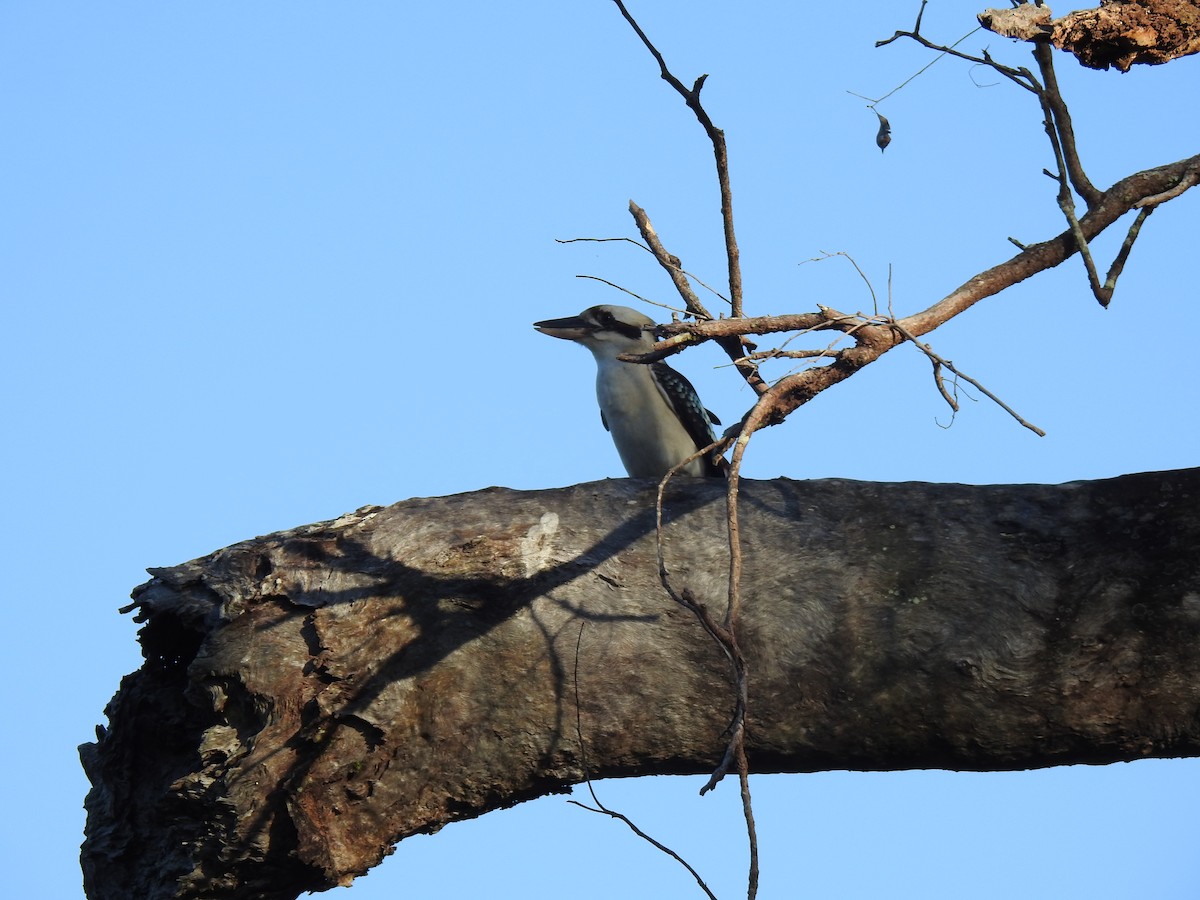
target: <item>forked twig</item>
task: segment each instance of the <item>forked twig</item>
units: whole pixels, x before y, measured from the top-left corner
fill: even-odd
[[[986,52],[981,56],[976,56],[953,49],[978,29],[972,31],[951,45],[942,45],[934,43],[919,33],[919,20],[914,31],[897,31],[889,38],[876,41],[875,45],[877,49],[902,38],[909,38],[929,49],[979,65],[990,67],[1027,90],[1034,90],[1027,80],[1028,70],[1006,66],[996,62]]]
[[[1021,425],[1041,437],[1047,435],[1044,430],[1026,420],[997,396],[975,379],[962,372],[951,362],[933,351],[929,344],[924,343],[892,318],[888,324],[926,355],[933,362],[935,382],[939,391],[953,411],[958,412],[957,403],[949,394],[940,376],[940,369],[944,368],[976,388],[1010,415]]]
[[[877,42],[875,46],[882,46],[902,37],[910,38],[923,46],[989,67],[1036,95],[1043,112],[1044,124],[1057,164],[1057,173],[1045,172],[1059,183],[1057,202],[1067,222],[1068,233],[1083,262],[1089,286],[1097,301],[1106,308],[1111,301],[1115,287],[1146,217],[1139,215],[1132,224],[1102,283],[1084,226],[1076,211],[1072,191],[1084,200],[1089,213],[1103,207],[1117,186],[1104,192],[1096,188],[1087,175],[1081,161],[1072,119],[1059,85],[1053,62],[1053,48],[1044,35],[1029,37],[1041,81],[1026,67],[1016,68],[999,63],[985,51],[980,58],[934,43],[920,34],[920,25],[927,0],[923,0],[913,31],[898,31],[890,38]],[[1194,172],[1190,179],[1181,178],[1173,197],[1200,181]],[[1136,201],[1135,208],[1155,205],[1155,198],[1147,197]],[[1022,242],[1009,238],[1021,250],[1029,249]],[[990,30],[998,30],[982,16],[981,20]]]
[[[714,320],[690,286],[678,257],[668,251],[659,238],[645,210],[630,200],[629,209],[643,238],[655,257],[671,278],[689,311],[698,319]],[[744,360],[743,339],[735,335],[724,339],[717,339],[718,343],[734,362],[743,378],[759,394],[766,391],[766,383],[753,363]]]
[[[874,109],[880,103],[894,95],[954,50],[957,46],[977,32],[980,28],[975,28],[956,41],[932,60],[891,90],[877,99],[870,98],[852,91],[846,90],[852,95],[868,101],[868,108]],[[898,32],[893,38],[877,43],[877,47],[890,42],[898,37],[907,35]],[[919,18],[916,28],[919,32]],[[924,8],[924,4],[922,4],[922,14]]]

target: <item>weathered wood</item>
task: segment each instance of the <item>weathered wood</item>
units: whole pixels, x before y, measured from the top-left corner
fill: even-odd
[[[1157,65],[1200,52],[1200,3],[1195,0],[1103,0],[1098,7],[1076,11],[1054,20],[1049,7],[1025,4],[1012,8],[986,10],[977,17],[984,27],[1000,35],[1025,40],[1048,40],[1053,46],[1074,54],[1081,65],[1096,69],[1114,67],[1126,73],[1135,65]]]
[[[348,881],[380,861],[397,839],[570,786],[592,776],[709,772],[722,755],[732,698],[727,661],[689,614],[671,603],[656,579],[652,483],[618,479],[541,492],[497,490],[362,509],[339,519],[248,541],[153,575],[135,594],[146,664],[127,677],[107,709],[112,729],[80,750],[92,787],[82,859],[89,898],[288,898]],[[977,486],[782,480],[744,483],[741,500],[745,569],[742,641],[751,672],[748,753],[754,772],[911,768],[1004,769],[1200,754],[1200,469],[1056,486]],[[718,611],[725,601],[724,484],[679,480],[668,492],[667,560],[674,580]]]

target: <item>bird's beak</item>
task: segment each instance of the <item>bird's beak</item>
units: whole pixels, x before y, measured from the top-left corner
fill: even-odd
[[[595,326],[578,316],[540,321],[533,324],[534,328],[546,335],[569,340],[580,340],[595,331]]]

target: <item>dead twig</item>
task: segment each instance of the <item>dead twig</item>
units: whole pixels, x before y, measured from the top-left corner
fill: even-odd
[[[943,358],[932,349],[929,344],[921,342],[918,338],[906,330],[903,325],[893,319],[888,324],[929,358],[933,364],[935,382],[940,393],[954,412],[958,412],[958,405],[948,392],[941,377],[940,369],[944,368],[976,388],[1010,415],[1021,425],[1041,437],[1047,435],[1044,430],[1028,422],[992,392],[975,379],[962,372],[950,361]]]
[[[711,321],[713,317],[699,300],[688,281],[679,258],[670,253],[661,242],[645,210],[630,200],[629,209],[646,244],[674,283],[689,312],[698,319]],[[739,372],[751,387],[759,394],[765,391],[766,383],[752,363],[744,361],[739,365],[736,361],[743,358],[743,339],[739,336],[727,335],[724,340],[718,339],[718,343],[734,362]]]
[[[700,320],[710,320],[714,318],[700,300],[692,288],[678,257],[668,251],[659,238],[645,210],[632,200],[629,200],[629,210],[646,245],[668,275],[682,298],[689,314]]]
[[[909,31],[897,31],[889,38],[876,41],[875,48],[880,48],[902,38],[909,38],[929,49],[939,52],[943,56],[947,55],[994,69],[1027,90],[1035,90],[1027,79],[1031,77],[1028,70],[1006,66],[996,62],[985,52],[982,56],[975,56],[956,50],[957,45],[980,29],[976,28],[951,45],[943,45],[935,43],[926,38],[920,31],[924,11],[928,0],[922,0],[914,28]],[[913,79],[911,78],[876,102],[880,102]],[[924,69],[915,74],[920,75]]]
[[[647,304],[668,309],[674,312],[678,311],[674,307],[651,300],[615,283],[598,276],[579,274],[574,277],[581,279],[594,280],[600,282]]]
[[[1053,63],[1053,51],[1049,43],[1039,41],[1034,43],[1033,54],[1041,75],[1043,87],[1039,92],[1039,97],[1061,145],[1061,153],[1065,160],[1066,173],[1075,190],[1090,208],[1100,200],[1101,193],[1092,183],[1084,171],[1078,152],[1072,119],[1059,87]]]
[[[730,737],[721,761],[700,791],[701,796],[713,789],[725,776],[734,763],[738,766],[740,789],[749,845],[748,899],[756,897],[759,875],[758,844],[749,785],[749,771],[744,745],[748,698],[748,677],[746,661],[739,644],[737,633],[737,612],[740,605],[741,550],[737,511],[737,473],[731,466],[727,488],[727,527],[730,547],[729,600],[723,622],[715,621],[704,604],[687,588],[677,591],[673,585],[666,565],[662,526],[664,493],[670,480],[693,460],[702,455],[722,452],[733,442],[742,440],[739,431],[745,424],[730,429],[726,435],[677,464],[660,480],[656,498],[656,541],[660,581],[670,597],[694,614],[705,630],[719,646],[730,663],[735,684],[735,706],[729,730]]]
[[[643,243],[628,237],[614,237],[612,238],[589,238],[555,239],[556,243],[565,244],[587,242],[601,243],[606,242],[625,242],[654,255],[652,250]],[[681,273],[724,302],[729,303],[729,299],[693,273],[685,269],[680,269]],[[670,309],[675,309],[664,304],[655,304]]]
[[[586,810],[610,816],[624,823],[636,835],[681,864],[692,876],[710,900],[717,900],[716,896],[707,885],[695,868],[676,852],[642,830],[626,815],[608,808],[599,800],[590,776],[586,759],[586,750],[582,732],[579,681],[579,662],[582,637],[586,622],[581,622],[577,639],[574,666],[574,690],[575,696],[576,730],[581,762],[586,785],[594,803],[593,807],[572,799],[567,802]]]
[[[849,254],[844,251],[831,252],[827,251],[820,251],[822,255],[802,261],[797,265],[822,262],[836,258],[843,258],[850,263],[866,286],[870,294],[874,310],[878,314],[878,301],[872,284],[855,259]]]
[[[721,200],[721,211],[728,267],[729,289],[732,317],[741,316],[743,306],[740,255],[735,235],[727,150],[724,132],[715,126],[700,100],[700,93],[708,75],[701,75],[689,89],[670,71],[662,55],[630,14],[621,0],[614,0],[623,17],[630,25],[659,65],[660,75],[684,100],[708,135],[713,148]]]
[[[1144,222],[1156,207],[1152,206],[1143,206],[1139,210],[1107,274],[1105,282],[1098,297],[1101,301],[1102,305],[1107,306],[1107,301],[1111,300],[1117,279],[1122,272],[1131,250]]]
[[[877,42],[876,46],[882,46],[902,37],[911,39],[926,47],[989,67],[1036,95],[1043,112],[1043,123],[1057,163],[1057,173],[1045,172],[1059,183],[1057,202],[1067,222],[1067,231],[1081,257],[1091,291],[1102,306],[1108,306],[1145,217],[1140,215],[1131,226],[1102,283],[1089,244],[1090,239],[1076,211],[1074,197],[1075,193],[1084,201],[1089,213],[1104,204],[1116,186],[1107,192],[1097,189],[1088,177],[1082,163],[1072,120],[1055,72],[1049,29],[1042,26],[1049,21],[1049,11],[1020,5],[1019,9],[1030,19],[1029,27],[1018,36],[1032,42],[1032,52],[1041,80],[1025,67],[1012,67],[997,62],[985,50],[980,58],[953,49],[957,44],[947,47],[932,42],[919,33],[926,0],[922,1],[916,24],[911,31],[898,31],[890,38]],[[1176,196],[1200,181],[1200,176],[1194,172],[1181,178],[1168,198]],[[999,33],[1007,33],[994,20],[999,17],[981,13],[980,21],[986,27]],[[1154,198],[1141,198],[1138,206],[1155,206]],[[1031,249],[1012,238],[1008,239],[1022,250]]]
[[[977,27],[960,38],[940,53],[932,60],[887,93],[877,99],[870,98],[852,91],[846,92],[869,102],[868,108],[874,109],[877,105],[897,93],[938,62],[948,55],[960,55],[951,53],[957,46],[981,29]],[[909,36],[919,32],[920,22],[925,6],[924,1],[918,15],[918,19],[913,32],[897,32],[892,38],[876,43],[876,47],[880,47],[897,39],[902,36]]]
[[[1106,308],[1111,301],[1117,278],[1121,272],[1144,217],[1135,222],[1109,272],[1105,282],[1101,284],[1090,246],[1078,219],[1072,189],[1082,197],[1089,209],[1103,197],[1087,178],[1079,158],[1071,117],[1059,90],[1053,65],[1052,48],[1042,40],[1034,43],[1034,55],[1045,83],[1045,89],[1039,85],[1038,95],[1043,111],[1043,124],[1056,159],[1057,175],[1044,169],[1044,173],[1059,183],[1057,200],[1080,254],[1091,291],[1101,305]]]

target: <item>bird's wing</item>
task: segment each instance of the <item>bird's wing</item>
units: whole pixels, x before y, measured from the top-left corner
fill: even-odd
[[[694,442],[696,449],[700,449],[712,443],[716,439],[710,423],[720,421],[700,403],[697,393],[687,378],[662,361],[649,364],[657,387],[672,408]],[[704,463],[707,475],[723,477],[727,462],[722,458],[717,462],[706,456]]]

